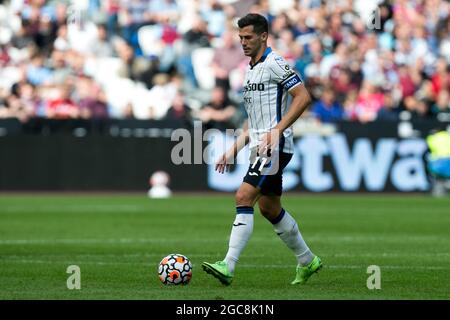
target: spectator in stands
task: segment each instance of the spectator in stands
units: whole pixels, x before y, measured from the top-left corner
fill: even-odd
[[[61,51],[54,49],[51,55],[51,58],[49,62],[49,66],[53,74],[52,79],[52,83],[57,84],[62,84],[69,80],[67,79],[72,76],[72,70],[68,65],[66,61],[66,51]]]
[[[276,41],[276,47],[277,49],[283,56],[290,65],[294,65],[295,63],[296,58],[295,54],[296,50],[296,43],[294,37],[294,33],[289,29],[280,32],[280,36],[279,37]]]
[[[358,95],[356,109],[356,115],[358,120],[363,123],[369,122],[375,120],[379,111],[383,106],[384,100],[384,96],[382,92],[381,93],[381,88],[375,85],[368,80],[366,80],[363,84],[362,88]]]
[[[59,27],[57,32],[57,36],[54,42],[54,50],[65,51],[71,49],[71,45],[69,40],[68,37],[68,33],[67,26],[63,25]]]
[[[176,76],[171,78],[167,74],[161,73],[155,76],[153,80],[155,84],[149,92],[149,118],[156,119],[160,119],[165,115],[172,104],[175,97],[179,89],[179,85],[178,80]],[[135,114],[138,114],[138,113],[135,109]],[[141,111],[139,114],[143,114]]]
[[[218,84],[228,92],[230,71],[235,79],[231,93],[234,100],[239,96],[240,70],[248,65],[240,47],[234,43],[235,33],[229,33],[242,10],[244,2],[234,4],[229,1],[167,0],[132,0],[82,1],[76,3],[86,12],[76,24],[66,2],[38,0],[28,1],[3,1],[7,18],[2,20],[2,33],[0,47],[0,88],[4,94],[2,114],[14,114],[26,119],[18,110],[31,103],[17,94],[18,84],[30,83],[33,90],[26,86],[24,91],[33,91],[38,103],[36,113],[27,116],[45,116],[50,91],[63,84],[70,87],[87,74],[92,77],[92,86],[107,89],[115,74],[115,54],[122,61],[116,76],[132,79],[132,87],[141,81],[152,90],[155,75],[160,72],[183,75],[186,98],[198,100],[196,104],[205,104],[203,94],[190,89],[198,87],[190,59],[195,48],[218,47],[213,67]],[[378,6],[380,10],[380,29],[367,29],[365,6],[361,1],[311,1],[250,1],[249,7],[267,16],[271,27],[269,38],[273,50],[282,52],[304,77],[305,82],[315,101],[321,100],[322,88],[331,86],[337,101],[344,106],[344,118],[354,121],[370,121],[396,117],[397,106],[413,113],[415,117],[436,117],[445,112],[450,86],[449,74],[450,54],[450,35],[449,2],[444,0],[420,1],[404,0],[395,2],[383,0]],[[148,24],[161,30],[160,43],[167,51],[154,60],[142,57],[137,35],[138,28]],[[111,66],[111,78],[98,76],[95,61],[98,57],[106,58]],[[153,103],[170,107],[164,96],[158,94]],[[376,91],[368,94],[367,81],[372,81]],[[113,95],[106,95],[106,105],[114,105]],[[78,88],[72,94],[77,105]],[[209,118],[209,111],[202,110],[204,118]],[[177,46],[178,39],[182,39],[182,46]],[[386,97],[379,97],[380,89]]]
[[[83,76],[85,72],[85,64],[87,57],[87,56],[75,50],[69,50],[65,52],[65,61],[70,69],[71,76]]]
[[[211,47],[210,41],[212,37],[209,33],[207,29],[207,25],[205,21],[198,16],[193,19],[192,28],[187,31],[183,36],[183,40],[186,47],[186,51],[191,52],[196,48],[207,47]]]
[[[226,13],[221,3],[222,1],[215,0],[211,0],[209,6],[204,6],[201,11],[201,14],[207,22],[208,32],[212,35],[219,38],[223,36],[224,31],[226,27]]]
[[[122,119],[136,119],[135,114],[134,116],[133,106],[131,102],[128,102],[125,107],[123,111]]]
[[[293,24],[287,13],[283,12],[279,14],[273,19],[273,20],[271,24],[271,31],[272,35],[276,38],[280,37],[282,32],[286,30],[293,30]]]
[[[450,33],[450,20],[447,15],[447,17],[442,17],[438,24],[436,25],[435,32],[435,36],[429,36],[429,40],[436,49],[439,55],[445,58],[448,64],[450,64],[450,37],[448,36]]]
[[[311,109],[311,113],[319,120],[324,123],[334,122],[342,120],[344,116],[344,112],[342,107],[340,103],[335,99],[335,95],[331,87],[326,87],[323,91],[322,95],[320,99],[314,103]]]
[[[362,61],[359,59],[354,59],[348,62],[348,66],[351,76],[352,81],[351,82],[357,86],[359,91],[361,87],[364,79],[363,74],[361,69]]]
[[[80,109],[80,116],[84,118],[103,119],[108,118],[108,110],[105,95],[99,86],[99,85],[94,82],[92,78],[85,76],[77,79],[76,86],[77,103]]]
[[[204,106],[200,111],[198,116],[201,121],[205,124],[208,129],[211,128],[222,130],[235,127],[232,122],[232,118],[236,113],[236,107],[229,101],[226,91],[221,87],[217,86],[212,90],[210,102]]]
[[[154,68],[152,62],[142,57],[138,57],[134,54],[134,50],[132,46],[120,40],[117,44],[116,50],[118,53],[119,57],[122,61],[122,64],[118,72],[118,76],[121,77],[128,78],[135,81],[140,81],[146,83],[150,87],[152,86],[148,82],[152,80],[145,76]]]
[[[118,29],[118,16],[120,8],[120,0],[107,0],[103,2],[105,3],[104,4],[107,16],[106,20],[107,34],[109,40],[113,35],[117,33]]]
[[[162,52],[159,58],[159,72],[169,73],[174,67],[176,60],[176,52],[174,44],[179,39],[179,35],[174,24],[168,19],[162,23],[162,32],[160,41],[162,49]]]
[[[17,85],[16,94],[6,95],[0,91],[0,118],[16,118],[22,122],[26,122],[30,117],[34,116],[36,102],[34,92],[34,87],[27,83],[21,83]]]
[[[71,90],[69,86],[65,85],[62,85],[54,87],[54,96],[50,98],[47,102],[46,109],[46,115],[48,118],[59,119],[69,119],[78,118],[80,115],[80,111],[79,106],[74,103],[70,98]]]
[[[57,30],[57,26],[51,19],[50,15],[44,15],[40,17],[38,27],[38,31],[35,36],[35,41],[40,50],[47,53],[51,51],[54,42],[56,38]]]
[[[26,112],[23,107],[24,106],[20,103],[20,99],[16,96],[14,95],[10,95],[6,100],[6,104],[5,102],[6,107],[5,111],[4,111],[2,116],[6,118],[16,118],[20,120],[21,122],[25,122],[27,119]]]
[[[336,95],[336,101],[342,104],[345,100],[350,91],[353,91],[359,89],[356,83],[352,82],[351,75],[350,71],[346,68],[342,68],[338,66],[332,68],[330,76],[331,84],[334,91]]]
[[[440,114],[441,113],[446,114],[450,116],[450,94],[448,90],[441,90],[439,94],[435,103],[433,104],[432,109],[432,113],[436,115]]]
[[[21,110],[23,111],[22,116],[23,114],[22,120],[24,121],[31,117],[35,115],[38,106],[40,102],[36,92],[35,87],[31,84],[26,82],[24,83],[20,83],[18,87],[18,95],[21,106]]]
[[[178,91],[173,101],[171,106],[164,117],[165,120],[172,121],[178,124],[176,127],[192,128],[192,124],[193,126],[191,111],[190,107],[186,104],[184,92]]]
[[[138,44],[137,37],[137,30],[142,26],[148,23],[147,11],[148,7],[148,1],[144,0],[131,0],[129,1],[121,1],[120,5],[118,21],[120,25],[121,35],[125,40],[131,47],[133,51],[139,56],[141,55],[140,48]]]
[[[344,115],[344,119],[351,121],[356,121],[358,120],[357,113],[357,106],[358,90],[351,90],[347,95],[344,102],[343,103]]]
[[[177,62],[178,70],[186,79],[191,87],[198,87],[198,83],[194,71],[191,57],[193,51],[198,48],[211,47],[210,40],[212,36],[208,33],[207,28],[207,23],[198,16],[196,16],[193,20],[192,28],[187,31],[182,37],[182,45],[180,54]]]
[[[444,58],[439,58],[436,63],[436,68],[434,74],[433,74],[431,79],[434,96],[437,97],[441,91],[445,90],[449,90],[450,92],[450,70],[449,66]]]
[[[348,59],[347,55],[348,53],[346,45],[343,42],[337,45],[334,53],[326,55],[320,62],[320,75],[323,80],[328,80],[331,73],[332,67],[337,67],[344,66],[344,64]]]
[[[10,57],[7,49],[5,44],[1,44],[0,42],[0,67],[4,67],[9,63],[10,63],[11,58]]]
[[[231,71],[239,66],[240,62],[246,57],[243,54],[242,49],[235,40],[235,36],[231,31],[226,31],[223,36],[223,44],[219,48],[215,49],[214,55],[212,63],[212,67],[214,72],[216,86],[223,88],[227,93],[230,88],[229,76]]]
[[[44,65],[45,58],[42,53],[37,53],[31,58],[31,62],[27,68],[27,80],[34,85],[42,85],[47,84],[51,81],[52,75],[51,70]]]
[[[180,9],[178,5],[178,1],[172,0],[153,0],[149,1],[147,9],[145,13],[147,20],[153,23],[164,23],[168,21],[176,21],[179,17],[180,13]]]
[[[320,86],[322,81],[320,75],[320,65],[323,58],[323,56],[319,53],[312,55],[312,61],[306,66],[304,75],[307,84],[310,88],[311,93],[315,99],[319,99],[319,92],[315,89],[320,88]]]
[[[415,120],[418,119],[422,119],[428,117],[431,113],[431,112],[427,103],[427,101],[420,99],[413,95],[414,96],[409,96],[403,100],[403,104],[404,110],[409,112],[411,116],[411,118]]]
[[[11,41],[11,46],[17,49],[21,50],[30,46],[30,45],[34,45],[34,42],[32,37],[28,29],[26,21],[22,21],[21,26],[20,24],[19,28],[15,34],[13,34]]]
[[[99,58],[104,57],[111,57],[115,55],[114,49],[110,41],[108,41],[108,37],[107,28],[106,26],[102,24],[98,24],[97,27],[97,39],[91,51],[91,54],[95,57]]]
[[[383,101],[383,105],[378,111],[376,119],[379,120],[393,121],[397,121],[399,116],[399,108],[392,95],[388,92],[384,92]]]

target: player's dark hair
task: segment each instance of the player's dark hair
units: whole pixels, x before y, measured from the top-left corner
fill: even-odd
[[[251,13],[250,13],[245,16],[239,19],[237,23],[239,27],[239,28],[243,28],[247,26],[253,26],[253,31],[258,34],[269,31],[268,23],[267,19],[263,16],[259,14]]]

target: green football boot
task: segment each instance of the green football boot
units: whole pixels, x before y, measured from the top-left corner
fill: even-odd
[[[219,280],[222,284],[226,285],[230,285],[233,279],[233,275],[228,269],[227,265],[225,261],[219,261],[215,263],[213,263],[203,262],[202,267],[205,272],[212,275]]]
[[[305,284],[310,277],[315,273],[319,271],[322,267],[322,263],[320,258],[316,255],[311,262],[306,266],[303,267],[299,265],[297,265],[296,272],[297,272],[295,280],[290,283],[294,285],[297,284]]]

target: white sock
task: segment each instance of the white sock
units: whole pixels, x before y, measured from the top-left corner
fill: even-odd
[[[292,250],[296,257],[299,265],[304,266],[310,263],[314,257],[314,255],[309,248],[305,242],[299,230],[298,225],[291,215],[286,211],[283,208],[279,216],[274,220],[272,222],[274,226],[275,231],[286,245]]]
[[[253,231],[253,220],[254,222],[253,207],[237,207],[237,212],[236,217],[234,221],[231,233],[229,243],[229,248],[225,258],[229,271],[233,273],[237,262],[241,253],[247,244]]]

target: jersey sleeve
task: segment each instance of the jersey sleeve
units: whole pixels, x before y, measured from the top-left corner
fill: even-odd
[[[288,90],[288,91],[301,84],[303,84],[303,82],[299,75],[297,74],[281,56],[275,56],[269,65],[272,75],[272,79],[274,79],[276,83],[280,84],[284,89]]]

